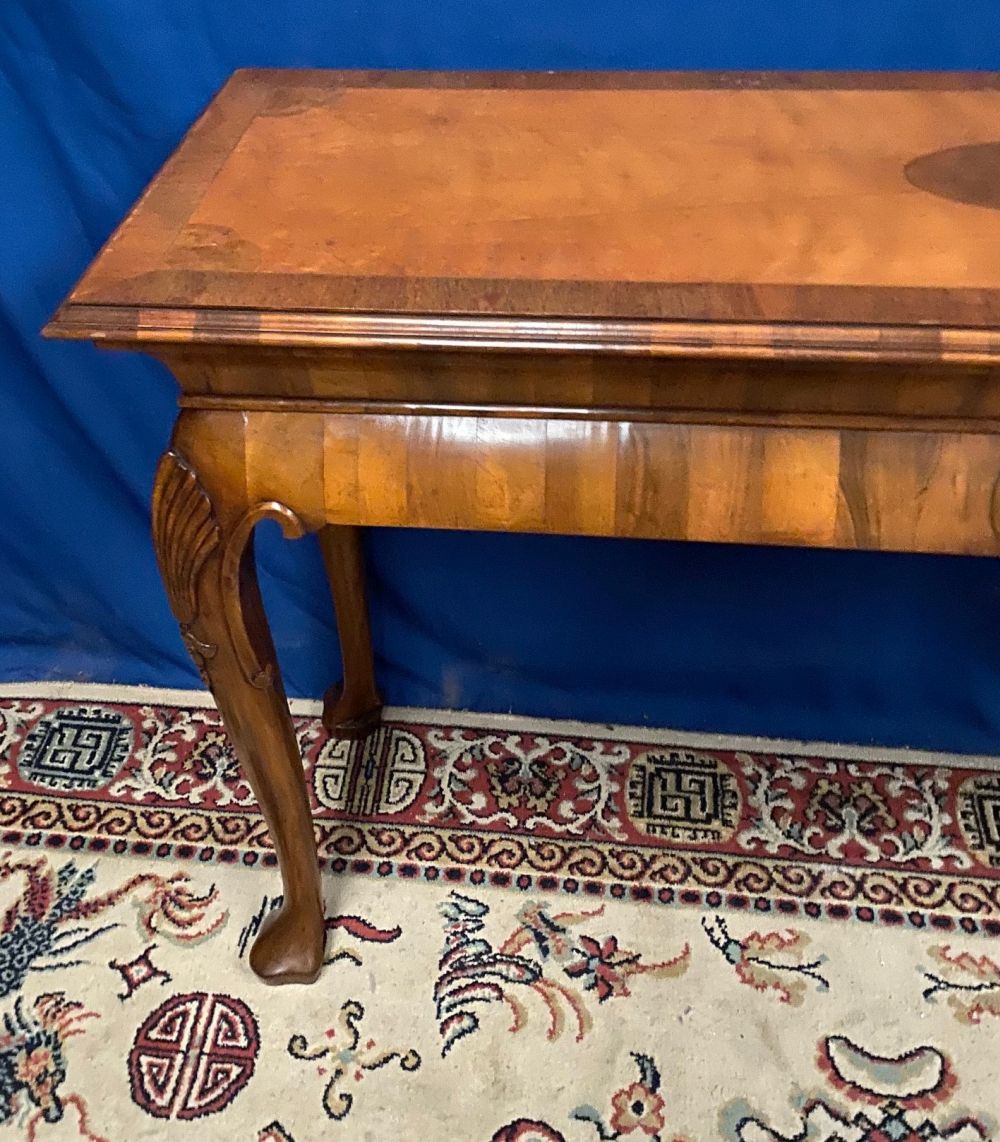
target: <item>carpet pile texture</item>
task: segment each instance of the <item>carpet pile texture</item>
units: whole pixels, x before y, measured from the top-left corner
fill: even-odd
[[[1000,775],[991,760],[746,741],[495,716],[396,711],[365,744],[331,741],[308,704],[294,706],[325,876],[329,959],[313,987],[268,989],[249,972],[247,949],[281,889],[267,832],[206,695],[128,689],[8,686],[0,696],[0,1118],[13,1136],[44,1142],[195,1139],[501,1142],[976,1142],[1000,1137]]]

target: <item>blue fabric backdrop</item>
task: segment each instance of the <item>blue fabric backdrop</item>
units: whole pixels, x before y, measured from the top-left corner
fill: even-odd
[[[995,0],[807,0],[619,0],[247,0],[4,0],[0,5],[0,482],[0,679],[66,678],[197,686],[160,589],[148,537],[148,500],[154,468],[173,419],[174,382],[157,364],[138,356],[101,354],[87,345],[42,343],[37,332],[115,224],[226,76],[239,66],[518,68],[667,67],[997,68],[1000,64],[1000,4]],[[981,750],[1000,744],[1000,565],[989,561],[450,533],[376,532],[370,538],[374,634],[388,700],[732,731]],[[261,542],[262,579],[290,692],[315,696],[336,674],[336,646],[317,552],[310,541],[285,545],[274,531]]]

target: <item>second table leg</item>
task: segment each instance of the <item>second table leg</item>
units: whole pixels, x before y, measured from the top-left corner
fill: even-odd
[[[319,532],[319,539],[333,599],[343,664],[343,682],[328,690],[324,704],[323,723],[330,733],[340,738],[353,739],[364,738],[379,722],[383,705],[376,683],[365,587],[361,529],[353,526],[325,526]]]

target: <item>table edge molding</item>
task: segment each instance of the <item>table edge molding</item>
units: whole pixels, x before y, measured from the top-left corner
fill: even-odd
[[[540,317],[447,316],[257,311],[222,309],[145,308],[69,303],[61,307],[42,332],[49,338],[90,340],[138,350],[151,343],[188,343],[329,348],[378,348],[619,354],[773,360],[939,361],[957,364],[1000,364],[1000,329],[909,325],[860,325],[817,323],[777,323],[579,319]]]

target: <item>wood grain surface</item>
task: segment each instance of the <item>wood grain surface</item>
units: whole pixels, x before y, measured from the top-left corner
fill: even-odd
[[[103,251],[51,327],[54,333],[122,340],[204,338],[285,343],[522,345],[660,352],[695,351],[766,356],[847,348],[869,356],[962,354],[1000,360],[1000,207],[988,193],[1000,125],[1000,85],[995,76],[842,76],[705,74],[436,76],[428,73],[247,72],[236,74]]]
[[[186,434],[196,425],[201,448],[198,468],[212,482],[219,467],[247,504],[278,502],[290,508],[305,529],[318,530],[326,524],[499,530],[948,553],[995,554],[998,550],[995,490],[1000,469],[1000,436],[985,433],[881,431],[645,423],[531,417],[387,415],[292,412],[186,411],[180,419]]]
[[[288,114],[259,116],[252,122],[176,237],[166,264],[187,270],[373,277],[496,278],[593,282],[698,282],[994,289],[1000,286],[999,217],[923,191],[906,177],[906,164],[917,156],[994,138],[1000,100],[972,92],[867,91],[587,90],[449,90],[345,88],[331,101],[315,88],[315,104]]]
[[[635,357],[598,353],[548,353],[363,349],[318,351],[275,346],[217,346],[205,342],[195,345],[149,346],[181,382],[185,406],[269,407],[273,409],[313,407],[399,412],[479,406],[498,415],[572,412],[578,416],[673,420],[709,418],[722,422],[777,416],[845,425],[859,418],[874,429],[888,420],[897,426],[919,427],[946,418],[952,427],[1000,420],[1000,368],[952,362],[876,363],[835,356],[821,361]]]

